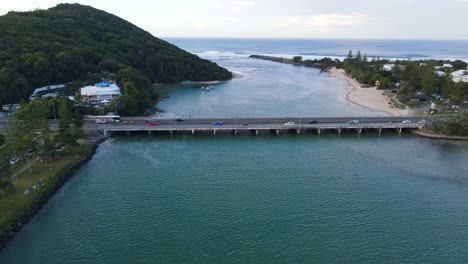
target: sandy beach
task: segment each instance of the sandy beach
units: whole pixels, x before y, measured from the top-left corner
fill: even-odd
[[[392,107],[389,100],[386,95],[383,94],[383,92],[375,87],[366,88],[362,88],[360,84],[356,80],[352,78],[342,69],[333,68],[328,71],[330,77],[335,78],[341,79],[345,80],[352,89],[351,91],[347,93],[346,98],[348,101],[354,104],[369,108],[386,112],[394,116],[408,116],[411,112],[408,110],[404,110]]]

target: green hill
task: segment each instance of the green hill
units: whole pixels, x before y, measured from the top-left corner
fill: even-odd
[[[88,73],[98,73],[103,71],[117,74],[124,69],[128,72],[129,68],[153,82],[166,83],[184,81],[198,81],[227,80],[233,76],[230,72],[214,63],[200,58],[156,37],[132,24],[116,16],[94,8],[77,4],[61,4],[47,10],[38,10],[30,12],[12,12],[0,17],[0,104],[17,102],[22,98],[27,98],[34,88],[52,84],[65,83],[77,80],[85,80]]]

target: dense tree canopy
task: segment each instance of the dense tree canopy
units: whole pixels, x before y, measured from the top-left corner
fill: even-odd
[[[98,73],[104,71],[115,73],[119,72],[123,67],[131,67],[152,82],[168,83],[188,80],[197,81],[225,80],[232,77],[231,73],[212,62],[202,59],[158,38],[128,22],[118,17],[91,7],[77,4],[61,4],[47,10],[38,10],[31,12],[12,12],[0,17],[0,103],[15,103],[29,96],[33,89],[50,84],[66,83],[78,80],[84,80],[88,73]]]

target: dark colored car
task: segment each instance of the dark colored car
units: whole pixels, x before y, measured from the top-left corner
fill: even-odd
[[[224,124],[224,123],[220,121],[215,121],[217,122],[213,122],[212,125],[215,126],[220,126]]]
[[[312,121],[310,121],[309,124],[318,124],[318,121],[314,120]]]
[[[243,123],[242,126],[248,126],[250,124],[246,123]]]
[[[179,118],[178,118],[175,120],[178,122],[182,122],[186,120]]]

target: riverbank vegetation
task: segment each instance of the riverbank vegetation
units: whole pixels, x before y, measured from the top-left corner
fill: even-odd
[[[82,129],[83,120],[73,102],[65,98],[60,99],[49,98],[35,100],[21,107],[18,111],[8,118],[8,122],[5,128],[4,145],[0,150],[0,213],[0,239],[15,222],[22,222],[41,199],[50,194],[52,190],[63,183],[62,178],[71,168],[83,160],[91,150],[91,144],[84,140],[84,133]],[[58,130],[51,131],[49,118],[58,117]]]
[[[77,4],[61,4],[47,10],[37,10],[30,12],[12,12],[0,17],[0,104],[15,103],[26,100],[35,88],[55,84],[69,83],[68,95],[74,95],[77,87],[97,74],[106,73],[112,76],[116,76],[124,95],[116,104],[129,113],[141,113],[156,96],[152,89],[151,83],[168,83],[184,81],[202,81],[227,80],[233,76],[230,72],[214,63],[200,58],[156,37],[128,22],[116,16],[94,8]]]
[[[448,120],[440,121],[435,121],[431,123],[430,128],[434,133],[452,136],[468,136],[468,113],[465,112],[465,113],[452,117]]]

